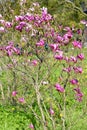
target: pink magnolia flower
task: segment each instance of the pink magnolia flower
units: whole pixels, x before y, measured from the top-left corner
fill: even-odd
[[[42,10],[42,14],[45,15],[47,14],[47,8],[43,7]]]
[[[81,93],[81,91],[79,87],[75,88],[74,87],[74,91],[78,92],[76,93]]]
[[[54,37],[55,33],[55,31],[52,27],[51,32],[51,36]]]
[[[26,26],[26,22],[22,21],[21,23],[20,21],[20,26],[25,27]]]
[[[71,32],[71,28],[69,27],[65,27],[63,30]]]
[[[82,71],[83,71],[81,67],[73,67],[74,71],[77,73],[82,73]]]
[[[69,42],[69,38],[67,37],[63,39],[64,46],[65,44],[66,46]]]
[[[17,91],[13,91],[12,93],[13,94],[11,95],[15,97],[17,95]]]
[[[0,33],[1,33],[5,32],[5,28],[4,27],[0,27]]]
[[[76,47],[80,49],[82,48],[82,43],[78,41],[73,41],[72,43],[74,47]]]
[[[2,16],[0,13],[0,18],[1,20]]]
[[[0,23],[3,25],[5,25],[5,20],[0,19]]]
[[[39,7],[40,6],[38,2],[36,2],[32,4],[34,5],[32,6],[35,6]]]
[[[38,62],[37,60],[33,60],[31,61],[34,66],[35,66],[39,63]]]
[[[18,21],[23,21],[24,20],[24,16],[15,16],[15,20]]]
[[[77,79],[74,79],[70,80],[70,83],[74,85],[77,85],[78,84],[78,80]]]
[[[70,60],[70,58],[66,56],[65,55],[64,60],[67,62],[71,61]]]
[[[55,86],[56,90],[62,93],[64,92],[64,88],[59,84],[56,84]]]
[[[59,43],[63,41],[63,37],[58,34],[57,39],[56,39]]]
[[[13,46],[14,42],[12,41],[11,40],[8,44],[8,46],[6,46],[6,50],[11,49]]]
[[[85,59],[84,58],[84,54],[80,53],[82,54],[78,54],[77,57],[78,58],[81,60]]]
[[[34,125],[31,123],[29,126],[30,129],[34,129]]]
[[[58,49],[58,44],[51,44],[49,45],[52,50],[54,51]]]
[[[51,107],[50,110],[51,111],[49,111],[51,115],[54,115],[54,111]]]
[[[72,61],[75,63],[77,62],[77,58],[73,56],[71,56],[70,59]]]
[[[71,72],[72,68],[70,67],[66,68],[63,68],[63,71],[68,72],[68,73]]]
[[[81,20],[80,23],[86,25],[87,23],[87,21],[85,20]]]
[[[5,27],[10,28],[12,27],[12,23],[10,22],[5,22]]]
[[[71,39],[73,35],[72,34],[71,32],[67,32],[63,37],[65,39]]]
[[[72,43],[74,47],[77,47],[78,45],[78,41],[73,41]]]
[[[13,49],[12,47],[13,51],[17,53],[17,51],[18,53],[17,48],[13,47]]]
[[[25,103],[25,99],[22,97],[17,100],[21,103]]]
[[[7,50],[7,55],[10,56],[13,54],[13,50]]]
[[[63,58],[63,51],[57,50],[56,52],[59,54],[55,54],[54,58],[58,60],[62,60]]]
[[[37,43],[36,42],[36,46],[44,46],[45,43],[43,39],[39,39],[41,40]]]
[[[52,16],[49,14],[45,14],[47,15],[43,14],[42,18],[43,20],[41,21],[46,21],[47,22],[52,19]]]
[[[23,26],[19,25],[18,25],[14,28],[17,30],[21,32],[22,32]]]
[[[35,16],[29,13],[27,13],[24,18],[25,19],[29,22],[35,20]]]
[[[82,100],[83,94],[80,89],[79,87],[75,88],[74,87],[74,91],[76,92],[76,101],[77,99],[80,103]]]
[[[57,54],[53,57],[58,60],[62,60],[64,58],[62,57],[64,56],[60,55]]]
[[[78,29],[77,32],[78,34],[82,34],[82,30],[80,29]]]

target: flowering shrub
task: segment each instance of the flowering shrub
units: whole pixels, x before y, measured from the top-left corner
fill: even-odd
[[[21,109],[22,106],[25,110],[25,107],[29,108],[35,117],[35,121],[37,126],[41,125],[40,127],[45,130],[48,128],[55,129],[59,127],[56,122],[58,117],[60,119],[59,123],[61,124],[61,117],[56,115],[59,108],[59,113],[63,112],[62,126],[65,130],[66,125],[65,110],[66,106],[66,102],[69,97],[67,91],[72,90],[73,96],[73,101],[74,99],[81,103],[83,98],[83,94],[80,87],[80,75],[83,71],[82,68],[81,63],[84,58],[84,54],[82,52],[82,42],[76,39],[75,34],[79,37],[83,36],[80,29],[80,33],[78,33],[78,29],[67,27],[58,28],[61,26],[56,23],[54,18],[47,12],[47,7],[40,8],[40,5],[37,3],[33,3],[33,4],[28,11],[14,17],[10,22],[5,20],[3,16],[0,19],[0,32],[2,35],[2,41],[0,47],[2,58],[4,58],[4,67],[9,74],[7,78],[11,77],[7,84],[8,90],[7,95],[4,94],[4,99],[8,94],[9,102],[14,105],[18,105]],[[32,120],[29,128],[33,129],[36,127]],[[49,126],[49,122],[53,122],[51,126]],[[55,108],[55,104],[56,106],[56,111]],[[75,93],[75,99],[74,97]]]

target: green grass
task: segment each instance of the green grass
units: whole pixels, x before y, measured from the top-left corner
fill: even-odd
[[[27,114],[19,111],[17,111],[13,110],[16,109],[12,107],[8,108],[8,106],[7,106],[2,107],[1,105],[0,110],[0,130],[27,130],[27,129],[29,125],[29,119],[27,115],[25,115]]]

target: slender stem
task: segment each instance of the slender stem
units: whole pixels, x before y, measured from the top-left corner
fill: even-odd
[[[5,98],[2,85],[0,82],[0,87],[2,95],[2,99],[4,100]]]
[[[41,99],[39,90],[38,79],[38,74],[37,72],[37,77],[36,81],[35,88],[37,99],[37,101],[41,115],[42,120],[43,130],[47,130],[47,127],[46,126],[44,113],[41,105]]]
[[[63,120],[63,130],[67,129],[65,127],[65,122],[66,110],[66,96],[64,91],[64,107]]]

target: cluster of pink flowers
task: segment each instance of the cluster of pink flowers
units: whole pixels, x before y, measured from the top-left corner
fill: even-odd
[[[76,92],[76,101],[77,99],[80,103],[82,100],[83,94],[80,89],[79,87],[75,88],[74,87],[74,91]]]
[[[62,93],[64,92],[64,89],[61,85],[57,83],[56,85],[55,83],[55,86],[56,90]]]
[[[82,101],[83,95],[83,94],[80,89],[78,80],[77,79],[73,79],[69,81],[71,82],[70,83],[75,86],[77,86],[73,89],[76,93],[75,96],[77,101],[80,101],[78,102]]]
[[[14,48],[14,43],[13,42],[9,42],[9,43],[5,48],[7,55],[10,56],[14,53],[19,54],[20,54],[20,49],[19,49],[15,47]]]
[[[25,103],[25,99],[22,97],[21,97],[17,99],[19,103]],[[16,91],[12,91],[12,97],[17,97],[18,92]]]
[[[43,39],[40,39],[40,41],[36,43],[36,46],[44,46],[45,43]]]
[[[76,47],[80,49],[82,48],[82,43],[78,41],[73,41],[72,43],[74,47]]]

